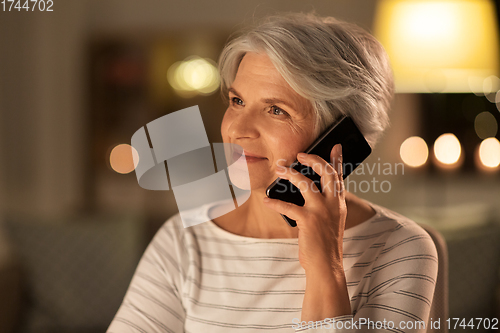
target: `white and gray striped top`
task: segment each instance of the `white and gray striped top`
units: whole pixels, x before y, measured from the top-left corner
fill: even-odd
[[[305,284],[305,273],[298,260],[298,239],[262,239],[240,236],[227,232],[210,221],[185,229],[178,214],[169,219],[159,230],[143,255],[122,304],[106,333],[143,332],[237,333],[252,332],[343,332],[338,324],[350,320],[349,332],[367,330],[367,325],[359,326],[363,318],[371,320],[373,326],[386,320],[386,330],[377,329],[369,331],[414,332],[418,330],[403,329],[400,324],[417,326],[416,320],[427,322],[437,274],[437,256],[434,243],[425,231],[413,221],[386,208],[367,202],[375,209],[376,215],[364,222],[345,231],[343,243],[344,249],[344,267],[353,316],[338,318],[337,325],[324,322],[322,328],[299,327]],[[204,205],[198,213],[207,214],[208,208]]]

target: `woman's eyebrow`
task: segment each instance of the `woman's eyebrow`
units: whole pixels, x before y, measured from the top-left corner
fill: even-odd
[[[242,95],[238,93],[234,88],[230,87],[228,90],[228,92],[230,92],[234,94],[235,95],[240,96]]]
[[[278,98],[265,98],[260,100],[263,101],[261,102],[268,104],[282,104],[288,106],[291,110],[297,112],[301,112],[295,106],[290,103]],[[238,92],[232,87],[231,86],[228,90],[228,92],[230,92],[237,96],[240,96],[241,98],[241,94]]]
[[[300,111],[296,109],[296,107],[289,103],[281,99],[275,98],[265,98],[267,99],[262,99],[263,102],[267,104],[283,104],[287,106],[293,110],[296,111]]]

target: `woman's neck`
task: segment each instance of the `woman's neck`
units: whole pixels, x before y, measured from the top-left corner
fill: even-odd
[[[265,206],[262,201],[265,196],[264,191],[253,190],[248,200],[242,205],[236,209],[222,216],[212,219],[218,226],[227,231],[237,235],[248,237],[269,239],[282,238],[298,238],[298,228],[291,228],[279,214]],[[367,204],[352,193],[346,192],[347,217],[346,222],[346,230],[367,220],[375,214],[375,211]]]
[[[264,191],[252,190],[250,197],[245,203],[236,209],[228,213],[213,220],[218,226],[229,232],[239,235],[248,237],[273,239],[276,238],[298,238],[298,228],[291,228],[279,214],[265,206],[262,201],[265,196]]]

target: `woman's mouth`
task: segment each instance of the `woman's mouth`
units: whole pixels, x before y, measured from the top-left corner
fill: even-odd
[[[250,154],[246,152],[244,152],[245,158],[247,163],[253,163],[267,160],[267,158]],[[240,152],[235,151],[233,154],[233,159],[235,162],[239,160],[241,157],[242,153]]]

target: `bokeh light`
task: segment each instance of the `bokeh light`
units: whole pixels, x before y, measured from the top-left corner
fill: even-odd
[[[188,58],[185,60],[174,63],[169,69],[167,73],[167,78],[172,87],[182,96],[191,96],[197,94],[207,95],[216,91],[219,86],[219,78],[217,69],[214,62],[212,60],[194,56]]]
[[[421,137],[413,136],[406,139],[401,145],[400,150],[400,154],[401,158],[405,164],[411,167],[417,167],[421,166],[427,162],[428,156],[428,147],[425,141]]]
[[[495,96],[497,91],[500,87],[500,79],[493,75],[488,77],[483,81],[483,92],[484,94],[490,102],[494,102],[495,100]]]
[[[434,144],[434,154],[437,160],[441,163],[445,165],[452,165],[458,162],[461,155],[461,147],[460,143],[458,139],[454,134],[450,133],[445,133],[437,138]]]
[[[482,165],[488,168],[497,168],[500,164],[500,143],[498,139],[494,138],[488,138],[483,140],[479,146],[479,158]]]
[[[475,131],[479,138],[484,139],[495,136],[497,132],[498,128],[498,124],[495,118],[491,113],[487,112],[481,112],[475,117],[474,124]]]
[[[132,172],[138,164],[139,158],[138,152],[131,145],[125,144],[119,144],[112,149],[110,155],[109,159],[111,168],[116,172],[122,174],[126,174]],[[136,161],[136,163],[133,162]]]

